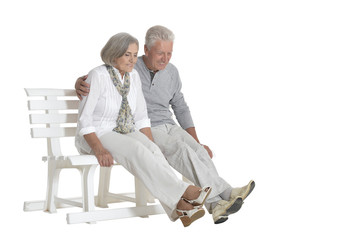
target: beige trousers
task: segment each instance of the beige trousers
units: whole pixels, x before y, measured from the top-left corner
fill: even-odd
[[[206,202],[206,206],[209,212],[210,210],[210,203],[216,202],[221,200],[220,193],[231,187],[226,181],[219,176],[215,166],[204,147],[195,141],[193,137],[180,127],[176,125],[165,124],[151,128],[154,140],[161,150],[169,163],[172,167],[196,185],[200,187],[211,186],[212,188],[212,192]]]
[[[176,206],[189,184],[184,182],[177,177],[158,147],[143,134],[138,131],[127,134],[121,134],[114,132],[107,133],[99,138],[104,147],[110,152],[114,159],[142,182],[153,196],[159,200],[168,216],[174,222],[178,217],[176,210]]]

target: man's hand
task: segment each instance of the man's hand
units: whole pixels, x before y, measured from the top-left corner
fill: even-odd
[[[150,127],[146,127],[139,130],[141,132],[145,135],[153,142],[154,142],[154,140],[152,134],[151,129]]]
[[[204,144],[201,145],[205,148],[209,155],[211,159],[213,158],[213,154],[210,148],[206,145],[202,145]]]
[[[82,100],[82,96],[87,96],[89,92],[90,85],[86,82],[84,81],[87,79],[87,75],[84,76],[80,77],[79,77],[76,82],[75,85],[76,92],[79,99]]]
[[[200,144],[200,142],[197,136],[197,134],[195,128],[196,127],[190,127],[184,130],[187,132]],[[211,159],[213,158],[213,154],[209,147],[207,145],[201,144],[206,150],[208,153]]]

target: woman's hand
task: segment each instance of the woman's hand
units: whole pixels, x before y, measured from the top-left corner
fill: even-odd
[[[108,167],[112,166],[114,161],[112,156],[105,148],[101,148],[101,149],[96,150],[96,153],[94,150],[94,153],[98,161],[100,166],[104,167]]]
[[[113,158],[111,154],[105,149],[98,138],[94,132],[92,133],[91,133],[84,135],[84,138],[87,142],[93,151],[101,167],[111,167],[109,166],[113,165]]]

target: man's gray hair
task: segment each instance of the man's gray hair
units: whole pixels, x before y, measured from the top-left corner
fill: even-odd
[[[120,57],[124,55],[127,50],[129,46],[129,45],[134,43],[137,44],[137,45],[139,49],[139,44],[138,40],[134,37],[127,33],[122,32],[117,34],[116,34],[110,38],[106,44],[101,51],[101,57],[104,63],[109,65],[113,65],[115,59]]]
[[[160,40],[165,41],[169,41],[173,42],[175,38],[175,36],[172,31],[165,27],[158,25],[152,27],[147,31],[145,39],[145,44],[148,49],[149,49],[153,46],[156,41]]]

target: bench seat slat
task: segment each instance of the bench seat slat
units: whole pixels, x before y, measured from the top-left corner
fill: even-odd
[[[45,156],[42,158],[44,162],[45,161],[53,160],[62,161],[70,161],[72,165],[72,166],[91,165],[98,165],[98,161],[95,155],[73,155],[69,156]]]

